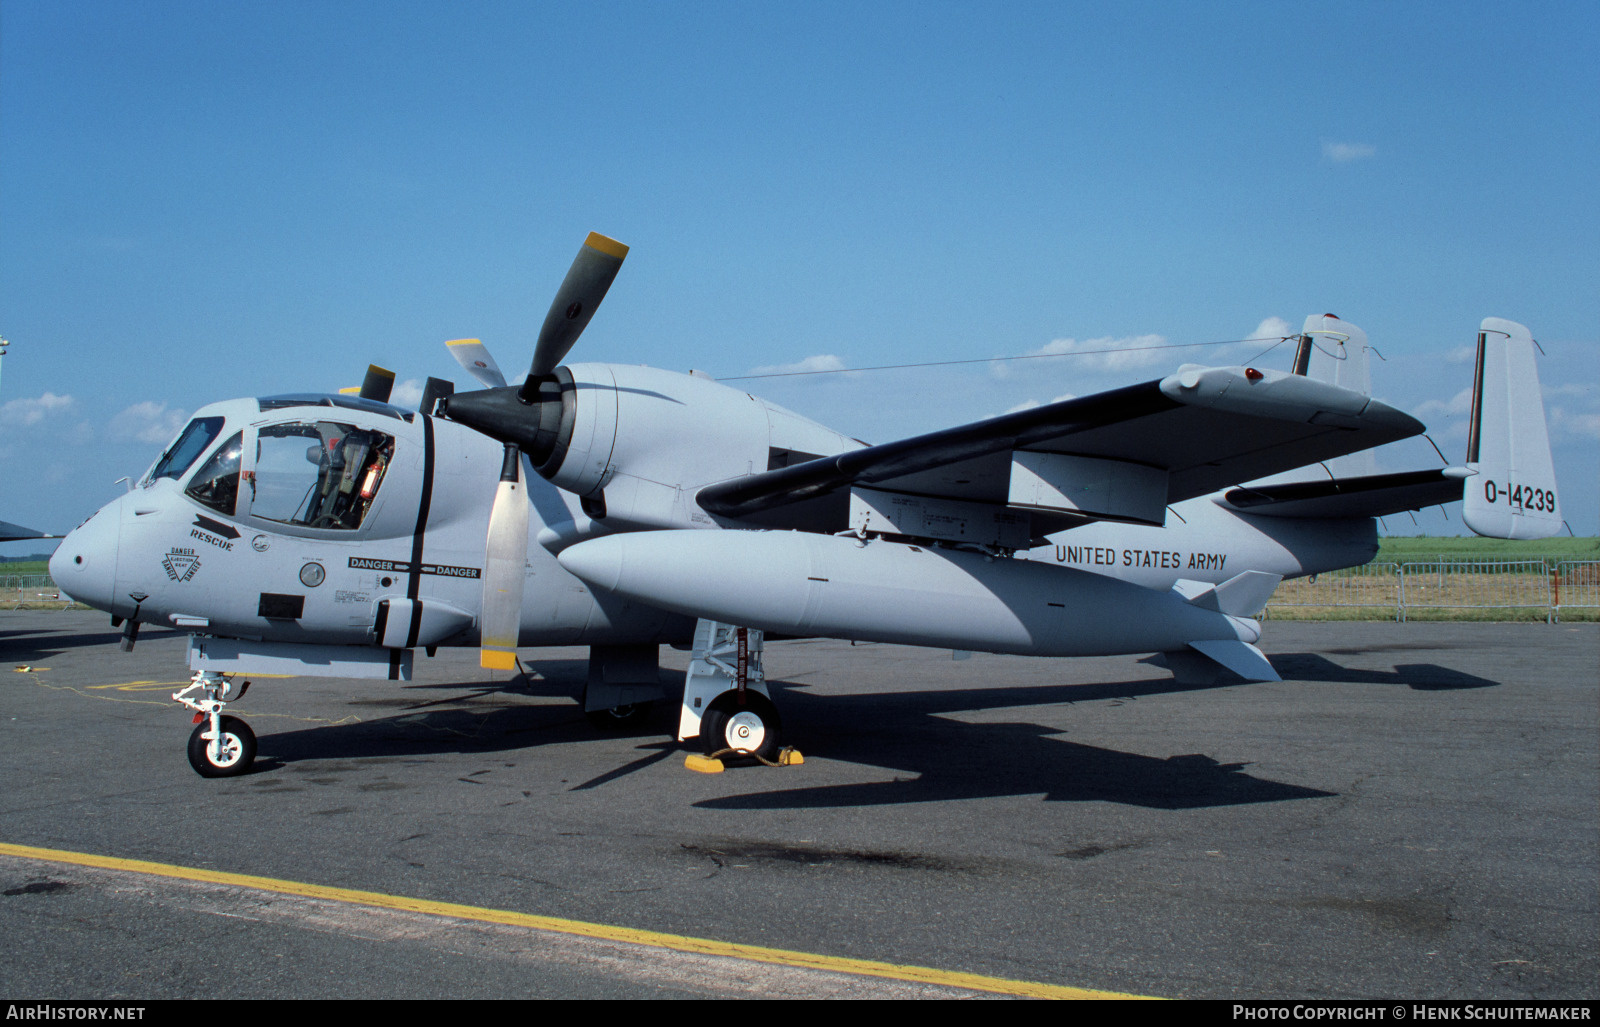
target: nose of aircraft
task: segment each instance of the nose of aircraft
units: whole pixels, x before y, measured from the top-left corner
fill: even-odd
[[[49,562],[49,568],[53,581],[71,598],[101,610],[112,611],[115,595],[115,581],[120,518],[115,502],[97,512],[63,539]]]

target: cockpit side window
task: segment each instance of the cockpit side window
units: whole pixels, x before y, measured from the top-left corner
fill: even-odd
[[[192,419],[171,447],[165,452],[148,477],[149,482],[164,477],[179,478],[219,435],[224,425],[224,418],[220,416]]]
[[[187,490],[188,495],[203,504],[231,516],[235,513],[240,475],[240,465],[243,446],[241,432],[228,439],[195,474]]]
[[[391,435],[338,422],[320,421],[269,425],[260,429],[257,440],[256,466],[252,483],[251,514],[265,519],[311,528],[353,530],[361,525],[374,500],[394,452],[394,439]]]

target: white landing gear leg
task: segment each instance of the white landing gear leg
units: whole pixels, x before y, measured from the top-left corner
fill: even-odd
[[[686,767],[711,774],[723,770],[722,756],[750,756],[770,766],[802,763],[800,753],[781,747],[781,721],[766,684],[762,665],[763,633],[758,630],[702,619],[697,622],[693,653],[685,684],[678,734],[679,742],[699,736],[704,756],[688,755]]]
[[[172,695],[173,700],[194,711],[195,728],[188,742],[188,759],[195,771],[205,777],[221,777],[238,775],[247,771],[255,759],[257,744],[253,732],[244,721],[232,716],[223,716],[221,711],[228,703],[242,698],[250,685],[245,680],[235,692],[229,675],[211,671],[196,671],[188,686]],[[198,699],[190,695],[199,692]]]

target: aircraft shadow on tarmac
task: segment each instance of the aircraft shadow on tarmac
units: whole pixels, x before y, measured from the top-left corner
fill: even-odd
[[[1099,700],[1134,701],[1141,695],[1198,690],[1166,679],[1109,683],[1006,687],[838,696],[811,693],[804,684],[774,681],[792,738],[815,740],[805,748],[814,756],[905,772],[891,781],[764,792],[698,802],[706,809],[815,808],[892,804],[1042,793],[1051,801],[1107,801],[1167,810],[1328,797],[1334,793],[1256,778],[1245,772],[1246,764],[1223,764],[1201,753],[1158,758],[1066,741],[1056,729],[1032,723],[956,723],[946,714]],[[538,745],[591,742],[597,733],[575,705],[518,702],[517,694],[570,695],[581,688],[585,663],[567,660],[568,666],[539,665],[539,678],[406,686],[407,695],[364,701],[396,708],[394,717],[262,735],[256,774],[304,760],[416,756],[446,752],[502,752]],[[649,722],[625,733],[640,738],[640,757],[571,788],[596,789],[683,751],[662,734],[671,730],[677,703],[662,703]],[[759,783],[771,783],[773,772],[758,771]],[[669,696],[676,685],[667,674]],[[429,699],[417,693],[446,693]]]
[[[1499,682],[1435,664],[1396,664],[1391,671],[1347,669],[1318,653],[1273,654],[1272,664],[1286,680],[1392,685],[1403,685],[1414,690],[1435,691],[1499,687]]]
[[[1041,794],[1046,801],[1102,801],[1162,809],[1186,809],[1326,797],[1336,793],[1256,778],[1245,772],[1246,763],[1224,764],[1200,753],[1160,758],[1068,741],[1057,729],[1034,723],[979,723],[951,721],[947,714],[1022,706],[1058,705],[1084,701],[1134,701],[1141,695],[1200,690],[1211,686],[1179,686],[1169,680],[962,690],[886,695],[818,696],[791,689],[783,695],[783,709],[795,735],[819,739],[807,751],[835,760],[896,769],[911,775],[886,781],[769,791],[705,800],[694,805],[709,809],[786,809],[867,806]]]
[[[37,663],[55,656],[65,651],[97,646],[114,646],[120,642],[123,634],[117,630],[91,633],[63,634],[51,629],[31,630],[0,631],[0,663]],[[140,638],[141,643],[181,636],[175,629],[154,628],[144,631]]]

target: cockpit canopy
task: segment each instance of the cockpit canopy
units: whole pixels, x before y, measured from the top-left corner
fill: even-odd
[[[214,446],[232,420],[235,426],[241,418],[218,415],[193,418],[145,477],[146,487],[165,477],[178,481],[188,498],[229,517],[259,519],[294,528],[345,531],[359,530],[372,510],[395,452],[396,435],[336,418],[340,407],[410,420],[410,415],[385,405],[346,397],[278,397],[253,402],[261,414],[281,413],[290,419],[245,425]],[[184,481],[189,468],[199,461],[199,468]]]

